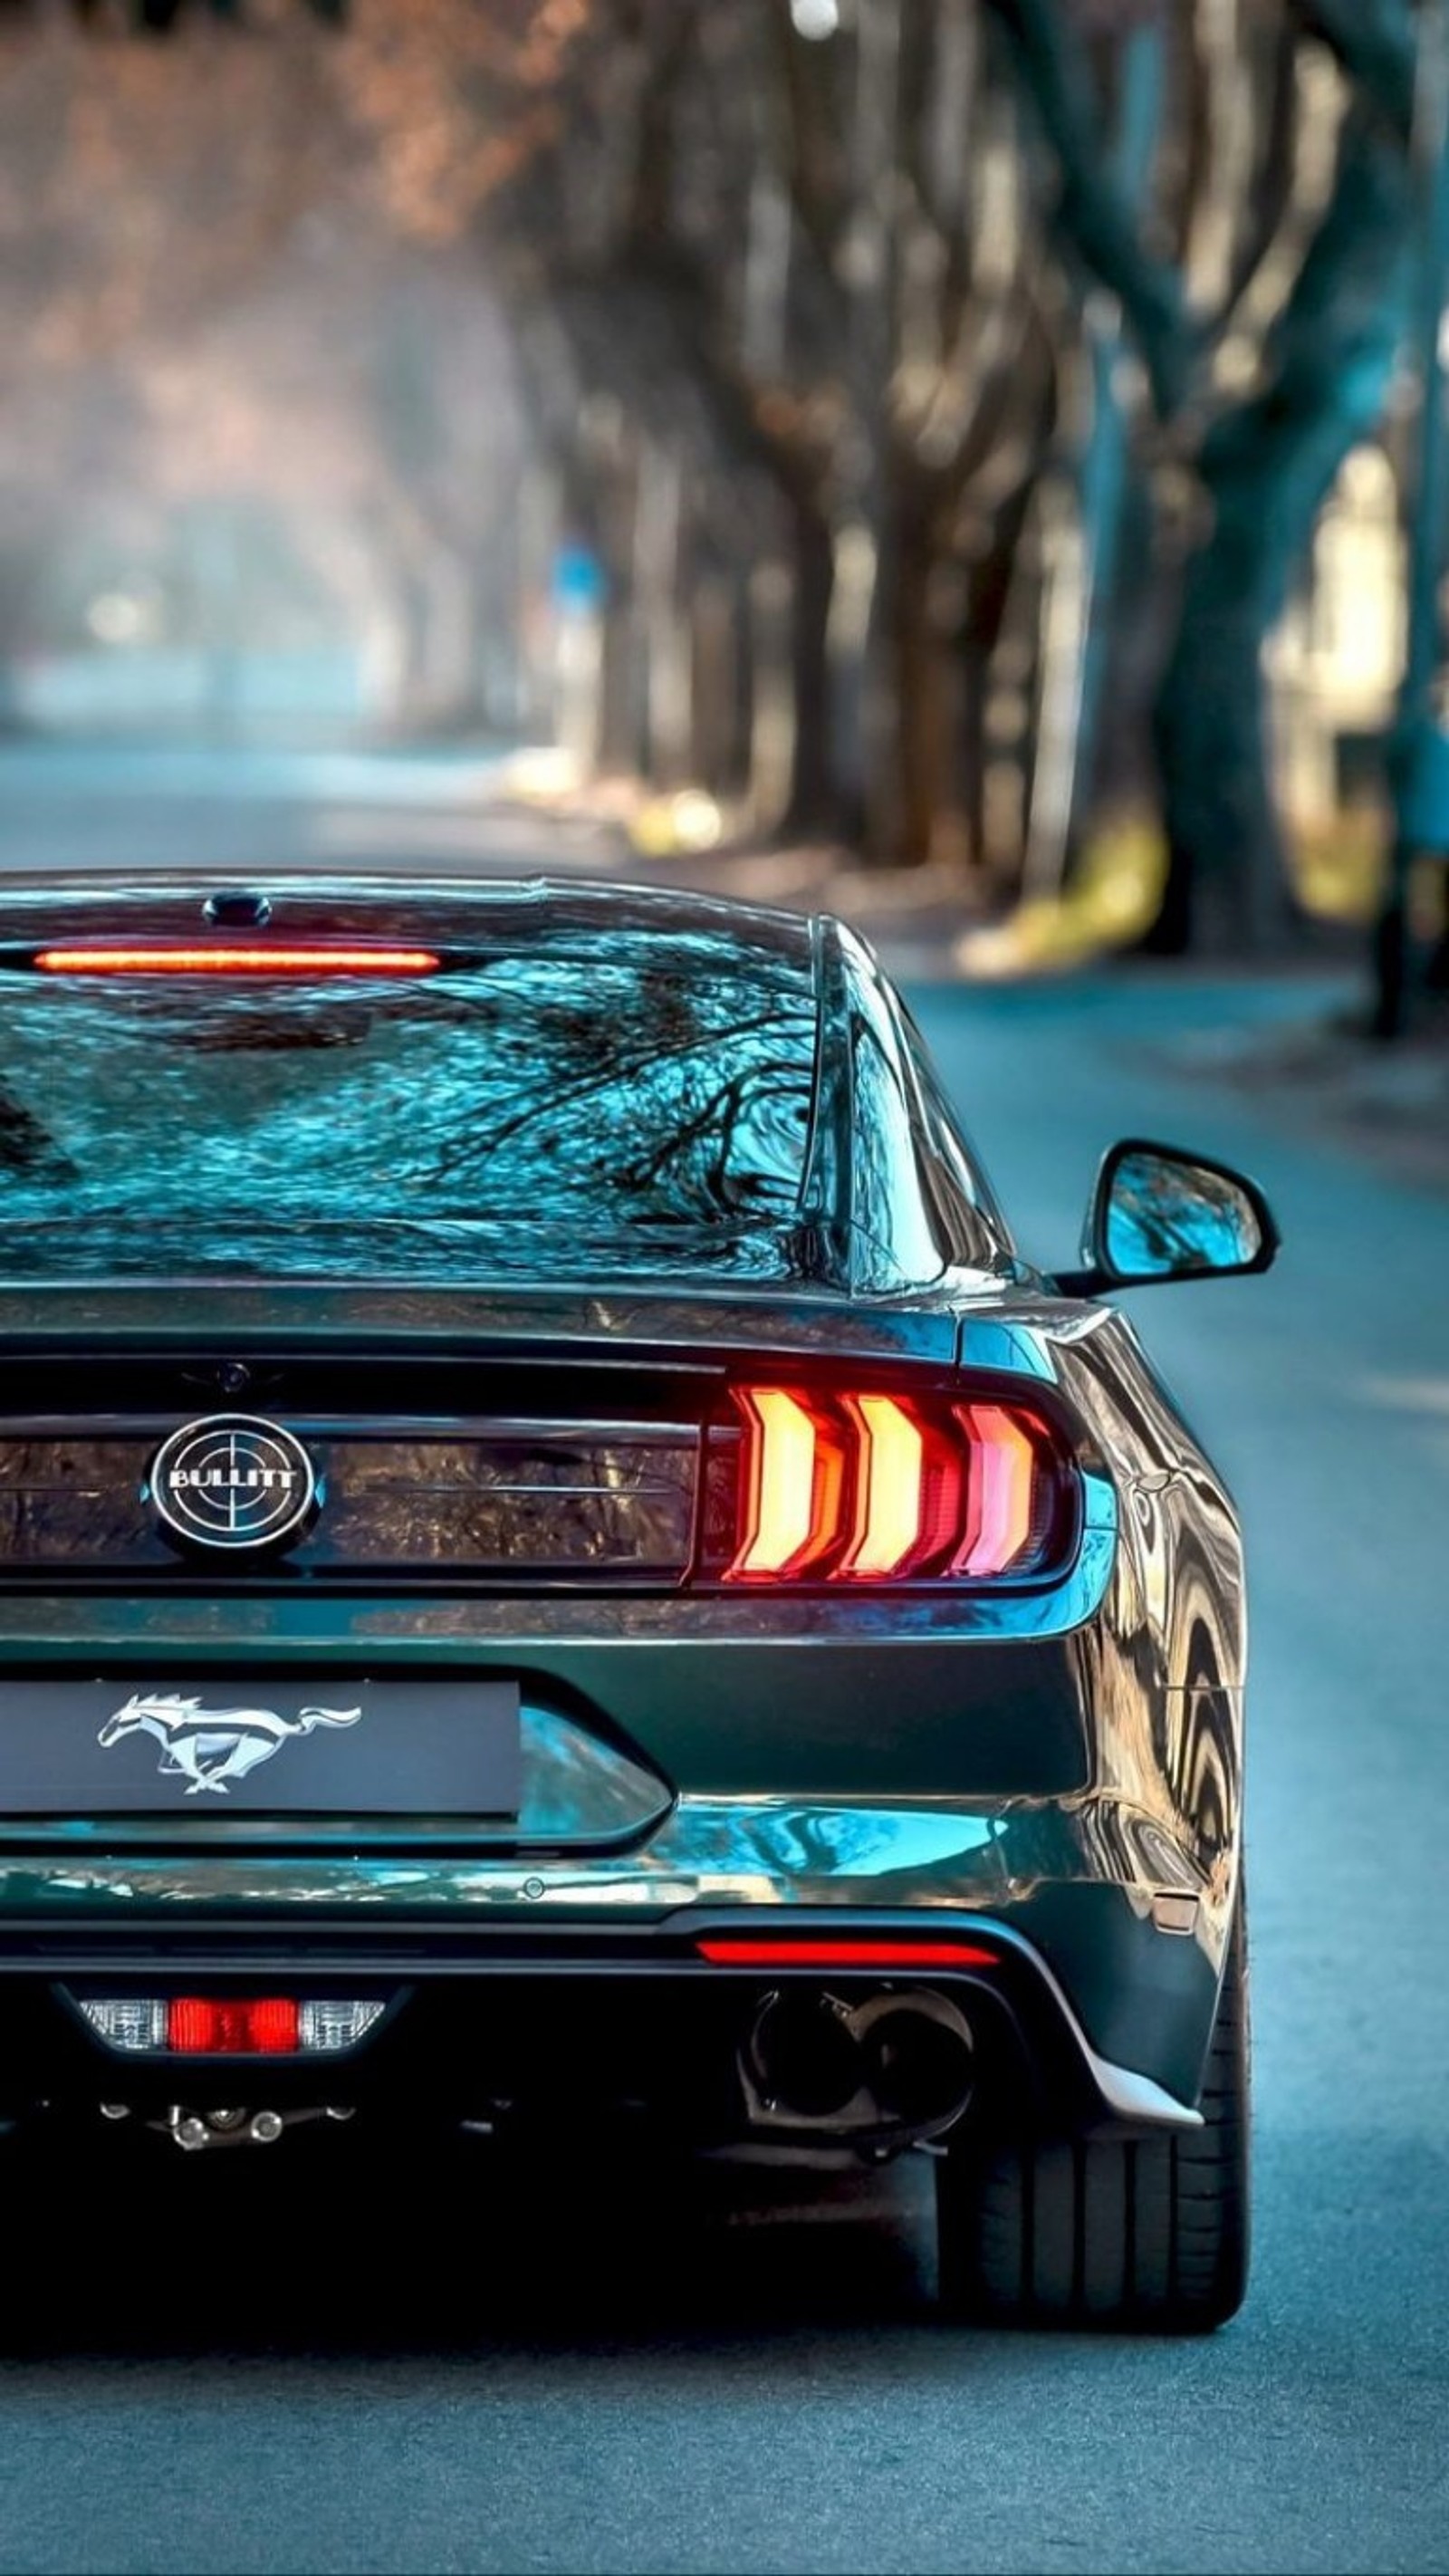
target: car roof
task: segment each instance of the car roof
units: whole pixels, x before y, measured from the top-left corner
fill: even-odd
[[[367,929],[375,935],[446,938],[461,944],[554,942],[630,929],[687,939],[710,935],[812,971],[820,924],[808,916],[679,889],[582,880],[449,878],[397,870],[341,873],[256,871],[249,876],[203,868],[83,877],[72,873],[0,879],[0,943],[20,943],[34,937],[193,936],[204,927],[204,904],[221,891],[264,895],[273,910],[271,927],[310,936]]]

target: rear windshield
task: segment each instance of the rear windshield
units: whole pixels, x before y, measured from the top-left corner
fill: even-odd
[[[16,975],[0,979],[0,1220],[6,1228],[144,1226],[160,1245],[178,1229],[385,1227],[392,1221],[485,1228],[533,1249],[541,1238],[606,1247],[677,1232],[769,1232],[788,1227],[800,1207],[811,1112],[816,1015],[812,981],[804,963],[702,934],[617,936],[602,956],[532,951],[420,982],[272,985],[164,979],[66,982]]]

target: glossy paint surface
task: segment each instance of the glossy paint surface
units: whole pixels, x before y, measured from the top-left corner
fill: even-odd
[[[1068,1433],[1081,1475],[1081,1527],[1072,1561],[1050,1581],[1018,1585],[685,1592],[652,1581],[551,1593],[534,1582],[416,1594],[394,1580],[335,1598],[303,1580],[80,1590],[0,1560],[0,1655],[9,1671],[99,1670],[132,1680],[307,1670],[517,1677],[528,1709],[529,1797],[516,1832],[445,1839],[414,1819],[358,1844],[185,1821],[142,1841],[83,1818],[0,1833],[0,1918],[320,1921],[355,1908],[401,1923],[658,1922],[682,1906],[951,1912],[1001,1921],[1038,1947],[1098,2050],[1189,2099],[1195,2087],[1236,1883],[1241,1794],[1242,1556],[1230,1499],[1117,1315],[1053,1293],[1025,1269],[886,984],[856,942],[826,929],[810,951],[821,1015],[818,1078],[788,1212],[768,1195],[703,1258],[697,1211],[631,1272],[581,1241],[561,1285],[537,1239],[517,1230],[507,1244],[427,1218],[379,1232],[365,1208],[273,1265],[264,1217],[215,1235],[177,1214],[138,1245],[129,1221],[66,1250],[42,1223],[0,1297],[4,1353],[21,1369],[65,1359],[191,1383],[229,1365],[254,1369],[277,1419],[287,1420],[287,1371],[319,1357],[556,1371],[607,1357],[653,1383],[689,1371],[861,1362],[987,1404],[1027,1391]],[[474,942],[653,936],[753,943],[774,975],[800,973],[799,925],[641,896],[365,892],[273,889],[278,930]],[[34,896],[0,909],[0,941],[45,910],[47,936],[173,935],[200,902],[151,887],[118,906]],[[1155,1899],[1188,1898],[1189,1938],[1159,1928]]]

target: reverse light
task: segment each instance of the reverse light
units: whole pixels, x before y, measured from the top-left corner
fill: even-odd
[[[80,1998],[78,2007],[90,2027],[108,2046],[124,2053],[236,2056],[268,2056],[336,2052],[354,2046],[378,2023],[385,2006],[375,1999],[259,1997],[170,1997]]]
[[[443,961],[437,952],[423,948],[349,945],[324,942],[309,945],[216,943],[195,944],[149,943],[121,945],[87,944],[40,949],[31,960],[37,972],[65,976],[196,976],[293,979],[399,977],[427,976],[439,970]]]
[[[985,1969],[997,1965],[997,1953],[982,1946],[954,1940],[822,1937],[758,1937],[726,1933],[699,1937],[695,1944],[698,1954],[710,1964],[770,1970],[796,1967],[826,1970],[900,1971]]]
[[[1077,1483],[1061,1437],[1040,1414],[1004,1401],[963,1401],[946,1394],[750,1385],[732,1390],[736,1491],[720,1513],[733,1535],[717,1571],[729,1582],[812,1580],[843,1584],[926,1580],[987,1581],[1043,1574],[1063,1561]]]
[[[127,2053],[157,2053],[167,2046],[167,2004],[160,1997],[81,2000],[80,2011],[95,2033],[112,2048]]]
[[[321,1999],[302,2002],[299,2014],[299,2045],[304,2052],[333,2052],[351,2048],[370,2032],[382,2016],[384,2005],[378,2000]]]

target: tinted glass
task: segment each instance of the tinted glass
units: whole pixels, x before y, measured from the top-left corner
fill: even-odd
[[[874,1283],[877,1266],[867,1260],[867,1246],[873,1247],[904,1280],[923,1282],[939,1276],[944,1261],[922,1188],[917,1156],[917,1135],[902,1062],[879,992],[863,983],[856,988],[850,1031],[856,1130],[852,1215],[863,1238],[860,1255],[867,1281]]]
[[[949,1117],[915,1025],[861,946],[847,937],[844,943],[855,1139],[850,1205],[857,1232],[856,1270],[866,1286],[885,1286],[893,1279],[928,1284],[950,1266],[986,1270],[999,1265],[1010,1246],[988,1191],[974,1172]]]
[[[203,1232],[256,1222],[298,1230],[404,1221],[486,1228],[532,1253],[541,1244],[627,1245],[663,1235],[758,1236],[788,1228],[800,1205],[813,1076],[816,1007],[808,968],[798,960],[701,934],[624,934],[578,955],[547,948],[419,982],[220,987],[179,981],[51,982],[20,975],[0,980],[0,1222],[6,1230],[71,1222]]]
[[[918,1030],[903,1010],[910,1065],[918,1096],[923,1141],[922,1179],[938,1240],[951,1262],[970,1267],[1012,1253],[1012,1241],[1007,1223],[979,1161],[967,1144]]]

